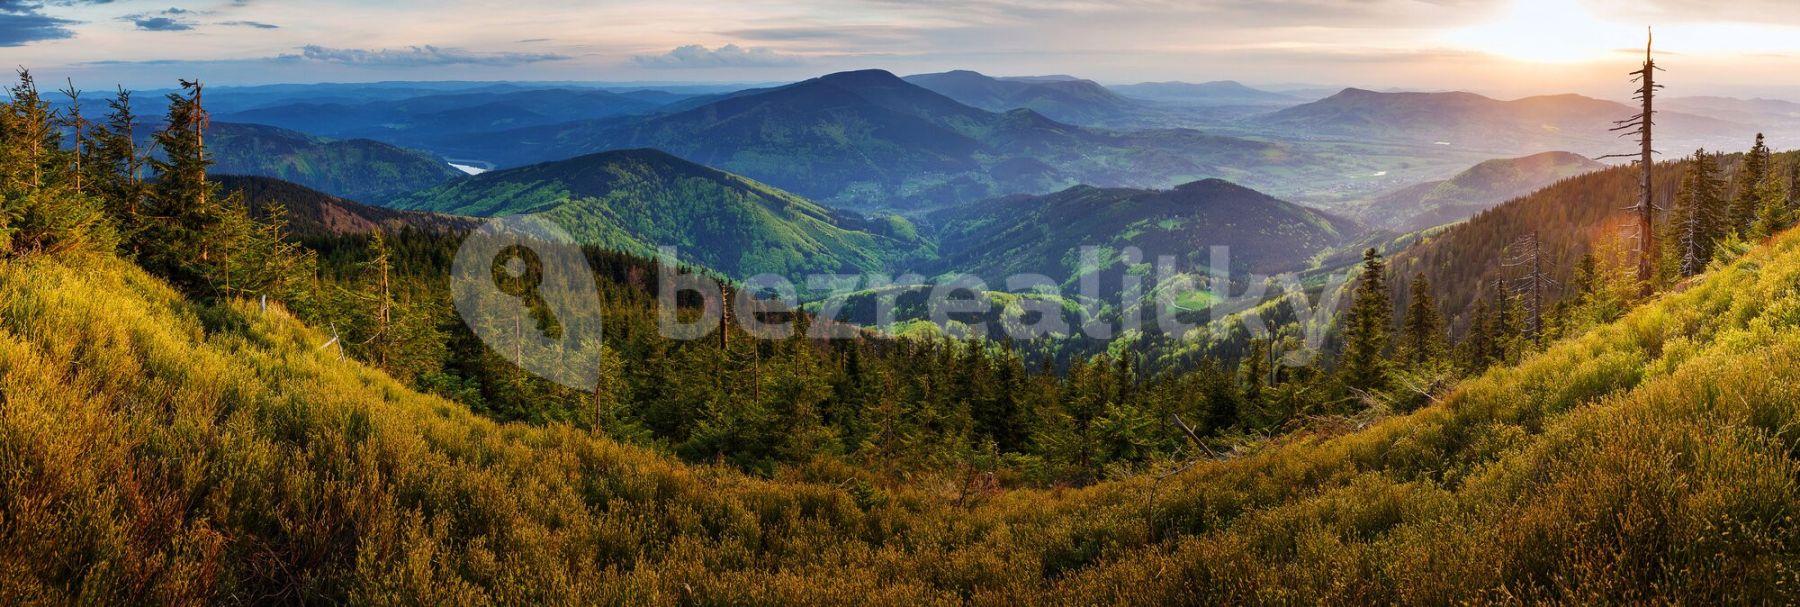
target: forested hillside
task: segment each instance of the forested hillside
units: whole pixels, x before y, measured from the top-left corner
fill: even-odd
[[[1155,264],[1159,256],[1174,256],[1178,272],[1205,273],[1213,246],[1229,246],[1233,272],[1273,273],[1303,268],[1314,252],[1352,240],[1360,229],[1347,220],[1288,203],[1224,180],[1212,179],[1188,183],[1166,190],[1078,187],[1043,196],[1017,196],[940,211],[927,217],[939,242],[942,270],[965,272],[997,280],[1018,273],[1037,273],[1071,285],[1081,273],[1111,268],[1125,247],[1137,247],[1144,257],[1124,265]],[[1080,248],[1097,247],[1101,267],[1085,268],[1080,265]]]
[[[208,150],[212,154],[213,170],[221,173],[266,176],[295,182],[323,192],[360,201],[377,202],[405,193],[443,183],[464,174],[433,155],[367,139],[330,140],[263,124],[213,123],[209,130]]]
[[[764,272],[802,279],[807,273],[872,272],[911,257],[929,256],[929,245],[918,239],[904,219],[867,220],[854,214],[833,211],[789,193],[732,174],[695,164],[656,150],[622,150],[471,176],[391,201],[391,207],[485,217],[535,213],[550,218],[581,243],[653,258],[659,246],[676,246],[683,259],[739,279]]]
[[[239,194],[254,216],[264,217],[279,211],[294,235],[304,238],[353,234],[368,234],[380,231],[397,231],[409,228],[438,232],[462,232],[472,228],[478,223],[471,218],[422,212],[398,211],[386,208],[367,205],[314,190],[298,184],[270,177],[235,175],[216,175],[208,177],[229,194]]]
[[[1630,224],[1627,209],[1638,195],[1639,173],[1632,167],[1618,167],[1568,179],[1475,216],[1468,221],[1427,237],[1420,243],[1395,256],[1391,264],[1395,275],[1406,278],[1422,272],[1436,289],[1436,295],[1458,331],[1467,326],[1479,302],[1485,300],[1495,309],[1515,295],[1505,284],[1511,280],[1515,287],[1526,271],[1516,263],[1532,235],[1538,240],[1546,299],[1552,302],[1579,288],[1584,280],[1592,283],[1594,273],[1617,270],[1629,248]],[[1678,194],[1693,187],[1685,183],[1694,164],[1690,158],[1657,164],[1655,188],[1658,207],[1666,212],[1676,206]],[[1725,215],[1728,201],[1757,196],[1753,186],[1740,186],[1731,169],[1741,163],[1741,155],[1717,156],[1704,154],[1720,167],[1712,178],[1716,182],[1719,209],[1706,211]],[[1772,173],[1782,185],[1780,197],[1787,199],[1790,181],[1795,154],[1776,154]],[[1753,218],[1745,215],[1740,224],[1747,230]],[[1667,215],[1658,225],[1666,225]]]
[[[1548,152],[1524,157],[1484,161],[1446,180],[1428,181],[1385,194],[1344,211],[1352,218],[1372,227],[1405,233],[1461,221],[1506,201],[1535,192],[1562,179],[1607,168],[1605,164],[1569,152]]]

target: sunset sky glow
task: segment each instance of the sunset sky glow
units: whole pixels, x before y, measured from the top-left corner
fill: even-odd
[[[1687,82],[1736,95],[1800,96],[1800,13],[1789,0],[1744,0],[1728,3],[1694,0],[1189,0],[921,0],[757,0],[708,3],[659,0],[477,2],[319,2],[139,0],[0,0],[0,40],[7,63],[25,65],[58,79],[67,74],[91,87],[163,85],[178,76],[202,75],[217,83],[468,79],[676,82],[776,82],[841,70],[876,67],[904,74],[962,68],[998,75],[1070,74],[1106,82],[1240,80],[1248,83],[1476,90],[1502,96],[1554,92],[1606,93],[1641,51],[1645,26],[1654,25],[1664,64],[1694,74]]]

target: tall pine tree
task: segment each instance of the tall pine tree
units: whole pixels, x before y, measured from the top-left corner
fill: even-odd
[[[1392,304],[1385,278],[1385,265],[1377,249],[1370,248],[1365,251],[1360,279],[1344,322],[1344,343],[1341,369],[1347,386],[1356,389],[1367,390],[1380,388],[1385,384],[1386,358],[1389,347],[1392,316]]]
[[[1422,365],[1428,363],[1442,355],[1444,350],[1443,323],[1428,281],[1423,273],[1417,273],[1409,286],[1409,301],[1403,321],[1400,348],[1400,360],[1411,365]]]
[[[138,121],[131,107],[130,92],[120,87],[115,97],[108,102],[109,113],[104,123],[89,129],[86,149],[89,156],[82,166],[88,188],[103,200],[107,213],[114,218],[123,241],[130,243],[135,241],[134,235],[142,227],[141,212],[146,192],[143,177],[144,158],[138,150],[134,134]]]
[[[1728,233],[1747,234],[1756,217],[1760,205],[1759,186],[1770,176],[1772,159],[1771,152],[1765,143],[1763,134],[1758,133],[1752,148],[1745,156],[1736,174],[1726,228],[1721,232]]]
[[[1751,231],[1752,237],[1761,238],[1773,235],[1787,228],[1792,222],[1792,216],[1788,205],[1790,194],[1789,177],[1771,167],[1761,182],[1757,185],[1756,194],[1758,205],[1757,215]],[[1800,161],[1790,164],[1800,165]]]
[[[1664,272],[1671,280],[1695,275],[1703,271],[1712,258],[1715,242],[1729,231],[1729,222],[1716,156],[1700,149],[1690,160],[1666,224]]]
[[[62,120],[42,97],[29,71],[20,69],[18,84],[10,88],[8,99],[0,113],[0,252],[15,254],[59,251],[78,248],[103,249],[111,247],[113,231],[98,201],[81,193],[78,188],[79,176],[72,168],[77,161],[76,154],[63,148]]]
[[[215,185],[207,181],[207,171],[211,161],[203,140],[208,118],[202,104],[202,84],[183,80],[181,93],[169,93],[166,126],[153,136],[162,156],[149,161],[155,176],[144,211],[145,227],[136,234],[133,248],[140,251],[142,264],[190,292],[211,294],[223,288],[220,256],[218,240],[214,237],[227,221]]]

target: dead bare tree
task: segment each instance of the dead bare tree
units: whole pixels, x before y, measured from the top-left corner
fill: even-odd
[[[84,146],[85,142],[84,135],[87,122],[81,113],[80,98],[80,91],[73,86],[72,79],[68,79],[67,87],[59,91],[70,100],[69,113],[63,123],[73,130],[73,170],[71,174],[74,191],[79,195],[84,193],[83,184],[83,168],[82,164],[85,151]]]
[[[1520,299],[1526,313],[1525,330],[1534,343],[1541,344],[1543,331],[1543,311],[1544,297],[1549,288],[1559,285],[1545,273],[1543,253],[1539,233],[1534,231],[1507,247],[1503,260],[1503,266],[1517,272],[1518,276],[1506,284],[1510,287],[1512,296]]]
[[[1661,69],[1656,66],[1652,55],[1653,31],[1647,39],[1645,60],[1641,69],[1630,73],[1640,86],[1633,98],[1641,102],[1640,114],[1616,122],[1611,131],[1624,131],[1620,137],[1638,136],[1640,150],[1632,154],[1616,154],[1604,156],[1600,158],[1628,157],[1637,156],[1636,164],[1641,168],[1640,185],[1641,199],[1628,209],[1635,212],[1637,220],[1634,227],[1638,259],[1638,278],[1644,295],[1648,295],[1653,287],[1656,255],[1654,185],[1653,181],[1654,155],[1660,153],[1653,149],[1654,105],[1654,93],[1663,87],[1655,83],[1655,73]]]

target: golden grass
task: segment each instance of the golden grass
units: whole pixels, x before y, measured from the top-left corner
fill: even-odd
[[[197,307],[130,265],[109,257],[41,257],[0,264],[0,603],[202,603],[276,600],[378,603],[737,604],[1607,602],[1795,602],[1800,423],[1800,236],[1791,233],[1684,291],[1645,305],[1623,319],[1466,382],[1440,403],[1339,437],[1301,436],[1159,482],[1144,476],[1076,490],[1009,491],[963,507],[928,487],[869,484],[876,477],[824,461],[760,480],[717,467],[691,466],[564,427],[497,424],[317,347],[326,338],[278,310],[263,314],[251,303]]]

